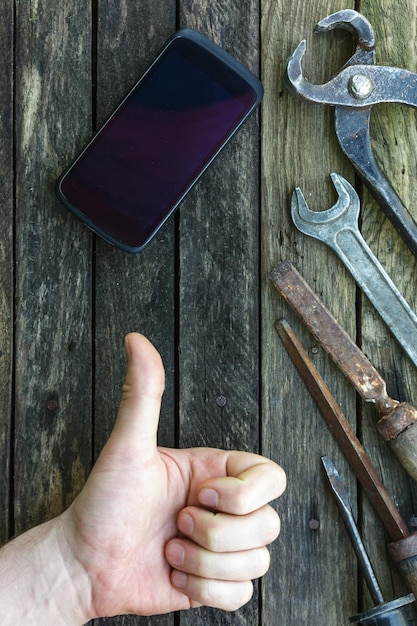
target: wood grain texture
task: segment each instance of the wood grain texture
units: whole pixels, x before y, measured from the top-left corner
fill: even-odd
[[[354,428],[356,420],[355,394],[321,349],[295,318],[268,281],[268,274],[277,264],[288,257],[351,336],[356,336],[355,286],[336,256],[321,243],[299,233],[292,224],[289,208],[293,188],[300,186],[312,210],[330,209],[336,198],[329,177],[330,172],[337,172],[353,180],[352,173],[342,156],[335,138],[333,113],[330,107],[309,105],[287,93],[282,81],[286,60],[301,40],[306,38],[307,50],[303,66],[305,77],[313,83],[322,83],[339,70],[350,54],[351,44],[344,32],[313,35],[314,24],[336,10],[349,7],[349,3],[335,2],[280,3],[264,1],[262,5],[262,71],[265,93],[262,115],[262,356],[262,442],[263,452],[284,466],[288,477],[288,490],[277,506],[283,521],[281,535],[272,550],[272,560],[275,565],[262,584],[264,624],[276,623],[276,615],[282,624],[343,624],[356,608],[356,565],[337,511],[323,477],[320,458],[324,454],[331,456],[355,497],[355,482],[337,446],[283,347],[274,328],[274,322],[282,316],[289,320]]]
[[[96,434],[96,452],[100,450],[111,430],[119,400],[125,365],[123,338],[128,331],[139,331],[146,335],[161,352],[167,372],[167,385],[160,431],[160,443],[173,446],[175,434],[174,398],[175,376],[174,366],[175,354],[175,282],[176,264],[175,241],[175,220],[171,220],[144,252],[138,255],[132,255],[116,250],[101,240],[96,240],[95,273],[96,314],[95,318],[96,346],[96,386],[100,387],[110,380],[107,393],[97,397],[96,408],[97,421]],[[175,31],[176,11],[175,2],[168,0],[162,3],[142,2],[123,2],[120,9],[115,12],[111,2],[99,3],[97,41],[97,111],[98,125],[102,123],[146,69],[170,35]],[[119,79],[115,85],[114,76]]]
[[[57,202],[54,195],[54,183],[69,153],[74,151],[77,140],[86,131],[85,122],[90,113],[90,32],[89,11],[69,1],[61,3],[59,12],[46,3],[29,4],[19,3],[16,8],[16,202],[16,349],[15,398],[16,421],[15,462],[15,528],[18,532],[57,514],[67,507],[83,485],[91,464],[90,447],[91,417],[91,307],[90,236]]]
[[[259,135],[258,116],[254,115],[222,153],[181,208],[179,238],[180,267],[179,308],[180,446],[208,446],[259,451],[259,437],[259,266]],[[197,29],[223,47],[257,74],[259,64],[259,28],[258,3],[252,0],[237,2],[200,2],[185,0],[180,3],[180,25]],[[248,605],[231,614],[205,608],[181,615],[180,624],[258,624],[258,594],[256,586],[254,596]]]
[[[9,534],[10,470],[12,395],[13,333],[13,225],[14,191],[13,186],[14,170],[13,121],[14,120],[13,101],[13,53],[14,25],[13,2],[4,2],[0,8],[0,24],[4,25],[0,42],[0,55],[2,59],[2,88],[0,94],[0,204],[0,216],[2,227],[0,234],[0,265],[2,269],[0,276],[0,378],[2,382],[0,393],[0,493],[0,544],[6,543]]]

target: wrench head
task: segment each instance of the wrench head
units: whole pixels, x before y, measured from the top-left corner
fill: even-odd
[[[291,207],[291,213],[294,224],[303,233],[331,245],[337,233],[346,228],[357,229],[360,206],[359,197],[350,183],[338,174],[332,173],[331,178],[338,195],[338,199],[335,205],[329,209],[322,211],[314,211],[309,208],[305,199],[300,189],[296,188],[292,194]]]

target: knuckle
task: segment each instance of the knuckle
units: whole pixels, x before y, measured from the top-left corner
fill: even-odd
[[[273,495],[271,496],[271,500],[281,496],[285,492],[287,485],[287,478],[285,470],[281,466],[274,462],[275,461],[270,460],[268,464],[269,474],[269,483],[272,487],[273,484]]]
[[[205,547],[212,552],[222,552],[225,546],[225,540],[221,533],[217,524],[213,521],[207,526],[204,537]]]
[[[221,604],[223,600],[222,595],[219,589],[219,584],[214,581],[210,581],[206,583],[202,592],[204,598],[204,602],[207,606],[221,608]]]
[[[227,610],[233,611],[237,610],[246,604],[251,600],[253,593],[253,585],[251,581],[246,581],[245,583],[241,583],[239,587],[239,593],[237,593],[235,598],[233,598],[232,604]]]
[[[246,604],[251,598],[253,594],[253,585],[251,581],[240,582],[236,583],[223,584],[211,581],[212,584],[208,584],[204,591],[204,604],[216,608],[226,611],[236,611]]]
[[[273,508],[268,506],[265,511],[265,521],[263,527],[263,533],[264,545],[271,543],[276,540],[280,532],[281,526],[280,519],[277,513]]]
[[[271,559],[270,554],[268,549],[264,547],[260,552],[259,558],[258,573],[255,577],[260,577],[264,575],[268,570],[270,566]]]
[[[278,480],[277,482],[279,491],[278,496],[282,495],[286,489],[287,485],[287,477],[285,472],[284,469],[279,466],[278,465],[279,473]]]
[[[244,515],[250,512],[252,508],[250,499],[249,499],[246,487],[243,483],[235,487],[233,498],[233,508],[234,514],[239,515]]]

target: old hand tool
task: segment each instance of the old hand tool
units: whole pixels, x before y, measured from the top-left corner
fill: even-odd
[[[339,197],[335,205],[330,209],[323,211],[313,211],[309,209],[301,190],[297,188],[292,194],[291,210],[293,222],[300,231],[329,245],[338,255],[360,287],[380,314],[393,334],[417,367],[417,317],[366,243],[359,230],[358,223],[360,207],[359,197],[353,187],[342,177],[333,173],[331,177]]]
[[[372,464],[363,447],[328,387],[287,321],[283,319],[276,322],[276,329],[287,351],[304,381],[308,390],[316,403],[347,460],[378,514],[386,530],[392,541],[397,541],[407,537],[410,533],[392,498],[386,489]]]
[[[288,303],[303,321],[317,340],[321,344],[365,401],[375,403],[376,409],[380,418],[377,424],[377,429],[385,441],[389,442],[390,446],[402,464],[412,477],[417,481],[417,411],[411,404],[394,400],[388,396],[385,382],[356,344],[352,340],[289,261],[284,261],[273,270],[269,277]]]
[[[362,15],[352,10],[342,10],[327,17],[316,26],[316,32],[323,32],[338,28],[344,28],[354,33],[358,39],[355,53],[348,61],[338,75],[324,85],[314,85],[305,80],[302,73],[301,63],[306,49],[305,41],[301,42],[289,60],[286,71],[286,83],[291,91],[309,102],[322,103],[335,106],[336,133],[340,146],[364,181],[372,194],[414,254],[417,255],[417,226],[404,205],[381,171],[374,158],[370,140],[370,116],[372,104],[386,102],[395,102],[417,107],[417,74],[403,69],[385,66],[375,66],[375,40],[372,26]]]
[[[366,626],[415,626],[417,622],[410,605],[415,601],[413,593],[390,602],[385,602],[380,588],[354,518],[349,494],[336,469],[329,457],[322,457],[322,461],[329,484],[341,514],[373,601],[375,608],[349,618],[350,623],[359,624]]]
[[[388,546],[390,555],[412,591],[417,594],[417,532],[410,533],[393,500],[382,482],[370,460],[341,409],[318,371],[293,331],[284,319],[276,323],[276,328],[288,352],[345,456],[382,522],[391,540]]]

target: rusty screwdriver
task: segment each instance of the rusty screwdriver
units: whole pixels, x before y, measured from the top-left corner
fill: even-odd
[[[375,403],[376,410],[380,418],[377,424],[377,429],[382,437],[390,446],[408,473],[417,481],[417,410],[411,404],[394,400],[387,394],[385,381],[356,344],[352,340],[289,261],[284,261],[273,270],[270,276],[271,280],[287,302],[302,320],[313,335],[331,357],[365,401]]]
[[[357,436],[328,387],[287,321],[283,319],[277,322],[275,327],[284,345],[305,383],[307,388],[322,414],[329,428],[339,445],[344,455],[365,491],[370,501],[380,516],[386,530],[392,540],[396,541],[409,536],[409,531],[389,493],[382,482]]]
[[[321,459],[329,485],[334,496],[344,522],[374,604],[374,608],[353,616],[349,618],[350,623],[366,626],[416,626],[415,615],[410,605],[414,602],[415,598],[413,594],[387,602],[385,602],[367,553],[354,518],[349,494],[339,474],[330,458],[326,456]]]
[[[417,597],[417,532],[410,533],[407,526],[396,507],[393,500],[382,482],[364,449],[319,372],[289,325],[284,319],[276,323],[276,328],[290,356],[327,423],[350,465],[373,505],[392,541],[388,546],[389,554],[401,573],[410,589]]]
[[[383,484],[365,451],[328,387],[292,329],[285,320],[281,320],[276,325],[277,330],[288,352],[339,445],[374,507],[392,541],[388,546],[389,554],[403,576],[410,589],[417,597],[417,532],[410,533],[392,498]]]

